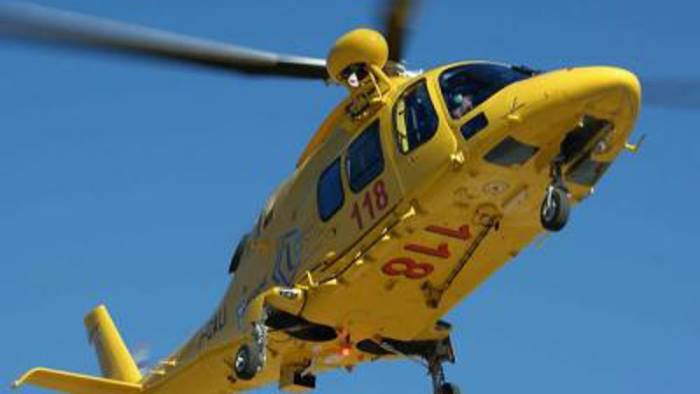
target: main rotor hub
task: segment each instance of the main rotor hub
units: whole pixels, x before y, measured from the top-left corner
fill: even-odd
[[[327,69],[329,74],[336,82],[343,83],[345,82],[347,70],[360,65],[375,66],[379,69],[383,68],[387,62],[388,58],[388,45],[384,37],[379,32],[369,29],[356,29],[345,34],[338,39],[333,47],[330,51],[327,58]]]

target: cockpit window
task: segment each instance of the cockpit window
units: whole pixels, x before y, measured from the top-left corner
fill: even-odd
[[[445,102],[451,117],[455,119],[459,119],[502,89],[511,84],[530,77],[533,73],[527,73],[519,69],[499,64],[485,63],[473,63],[452,68],[445,71],[439,76],[439,82]]]
[[[415,149],[432,138],[436,132],[438,127],[438,118],[430,98],[425,81],[424,80],[408,88],[397,102],[394,108],[394,124],[396,139],[399,150],[403,153],[407,153]]]

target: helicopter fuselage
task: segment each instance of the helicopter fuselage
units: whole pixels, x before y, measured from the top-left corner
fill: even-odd
[[[416,75],[391,77],[391,85],[358,111],[353,111],[357,96],[343,101],[324,124],[313,144],[290,178],[272,195],[254,228],[240,246],[231,286],[211,319],[186,345],[165,360],[144,381],[144,390],[155,393],[218,393],[259,387],[277,380],[284,382],[289,371],[313,373],[382,358],[401,357],[402,351],[375,345],[384,339],[406,344],[446,339],[451,327],[439,319],[544,231],[540,219],[543,197],[557,167],[572,203],[578,203],[590,196],[596,183],[622,150],[638,116],[641,94],[638,79],[627,71],[609,67],[572,68],[542,73],[491,63],[473,62],[448,65]],[[230,373],[237,348],[251,340],[251,328],[258,321],[269,319],[272,312],[284,318],[267,333],[264,368],[251,380],[238,380]],[[309,325],[302,328],[289,323],[289,319]]]

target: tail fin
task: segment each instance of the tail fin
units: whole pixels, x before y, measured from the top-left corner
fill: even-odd
[[[143,388],[140,383],[141,375],[134,361],[128,351],[105,306],[100,305],[89,313],[85,318],[85,324],[88,331],[90,343],[95,346],[104,377],[96,377],[69,372],[42,368],[36,368],[29,371],[13,383],[12,387],[16,388],[25,384],[29,384],[73,394],[139,394]]]
[[[103,376],[108,379],[131,383],[136,383],[140,381],[142,377],[137,366],[122,339],[105,306],[101,304],[85,316],[85,324],[88,334],[90,343],[94,345],[99,361]]]

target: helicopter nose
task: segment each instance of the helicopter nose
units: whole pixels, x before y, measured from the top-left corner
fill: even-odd
[[[538,147],[558,147],[566,136],[576,130],[584,119],[599,119],[601,124],[611,124],[614,129],[626,132],[616,132],[610,142],[613,152],[623,145],[638,116],[641,103],[641,86],[638,78],[632,73],[622,68],[602,66],[563,69],[542,74],[513,86],[513,95],[507,98],[509,105],[505,107],[507,124],[506,131],[517,130],[517,136],[521,142]],[[552,157],[540,155],[543,165],[550,162]]]
[[[570,91],[574,99],[580,98],[583,99],[604,100],[609,96],[618,96],[611,98],[627,100],[626,104],[636,109],[638,108],[641,102],[641,85],[639,80],[636,75],[629,71],[621,68],[613,67],[582,67],[584,68],[573,69],[573,83],[577,86]]]
[[[602,117],[615,116],[621,112],[628,112],[633,118],[637,116],[641,102],[641,84],[636,75],[629,71],[622,68],[603,66],[566,69],[553,74],[554,81],[564,102],[576,105],[584,105],[586,113],[597,114]]]
[[[571,124],[575,124],[584,116],[607,120],[624,128],[633,123],[638,115],[641,102],[641,85],[638,78],[631,72],[621,68],[605,66],[594,66],[562,69],[543,74],[522,85],[516,94],[515,102],[523,97],[521,109],[511,104],[514,122],[529,123],[531,131],[525,138],[535,145],[541,145],[550,143],[568,132]],[[524,99],[526,94],[530,95],[528,100]]]

